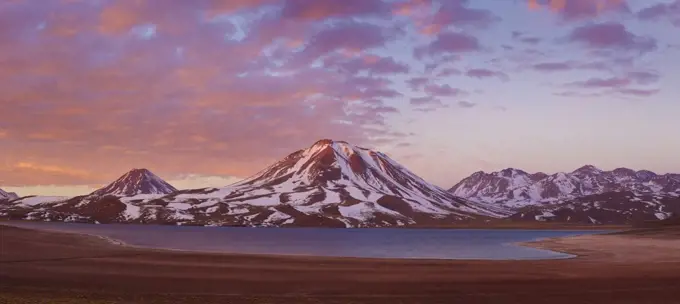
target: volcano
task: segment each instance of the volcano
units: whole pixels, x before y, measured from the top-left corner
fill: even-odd
[[[91,195],[100,196],[110,195],[119,196],[133,196],[143,194],[169,194],[178,190],[147,169],[132,169],[112,183],[104,187],[93,192]]]

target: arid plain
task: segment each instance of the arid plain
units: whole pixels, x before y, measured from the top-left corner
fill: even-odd
[[[558,260],[510,261],[436,260],[402,260],[211,254],[142,249],[120,246],[95,237],[18,228],[2,225],[0,229],[0,303],[680,303],[680,228],[670,227],[640,229],[605,235],[573,237],[541,241],[527,245],[577,254],[578,258]]]

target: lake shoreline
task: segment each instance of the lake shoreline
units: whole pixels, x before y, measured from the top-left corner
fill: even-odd
[[[400,256],[382,253],[377,255],[348,251],[343,254],[330,254],[302,248],[302,250],[285,250],[273,251],[243,250],[215,247],[212,243],[206,247],[205,242],[191,245],[175,246],[162,243],[155,244],[136,241],[129,239],[129,228],[118,232],[128,233],[128,239],[123,235],[111,236],[110,229],[105,229],[101,231],[82,230],[78,228],[71,230],[63,228],[72,225],[86,228],[92,224],[65,223],[57,222],[35,222],[15,221],[4,223],[6,225],[18,228],[40,230],[50,232],[72,234],[104,240],[109,244],[142,250],[180,252],[202,254],[249,255],[279,257],[295,256],[296,257],[354,259],[371,259],[386,260],[393,259],[400,260],[404,259],[413,260],[446,260],[479,261],[498,260],[502,261],[571,259],[578,257],[571,254],[526,245],[526,243],[565,236],[555,232],[581,232],[585,234],[596,233],[601,230],[562,230],[514,229],[502,231],[513,231],[535,233],[544,231],[553,235],[539,236],[534,240],[529,237],[519,241],[502,241],[506,238],[511,239],[517,237],[512,235],[505,236],[503,232],[494,233],[496,240],[486,244],[497,246],[496,250],[504,250],[506,256],[490,255],[486,253],[492,246],[477,255],[473,253],[457,253],[455,247],[447,255],[442,249],[438,249],[439,245],[429,244],[422,244],[422,246],[435,246],[433,253],[429,251]],[[179,236],[185,233],[196,233],[205,228],[207,238],[219,239],[231,235],[216,233],[212,229],[218,227],[183,227],[177,226],[178,229],[191,229],[188,231],[182,232],[166,229],[176,226],[148,225],[139,225],[140,229],[144,227],[150,227],[158,233],[155,227],[162,228],[163,233],[175,233]],[[471,238],[487,239],[485,233],[490,233],[495,229],[458,229],[457,231],[468,231],[473,234],[464,234],[462,241],[468,243],[464,239]],[[350,229],[355,232],[359,230],[377,232],[381,229],[365,228]],[[388,243],[381,245],[374,245],[381,250],[387,250],[392,245]],[[252,236],[260,235],[266,242],[268,233],[262,234],[262,230]],[[237,234],[247,233],[251,228],[238,227],[246,230]],[[406,236],[411,235],[420,229],[412,229]],[[294,228],[279,230],[281,232],[295,230]],[[461,238],[454,233],[451,238]],[[393,235],[400,232],[394,231],[387,235]],[[529,248],[534,251],[527,251],[520,248]],[[120,227],[130,227],[127,225],[114,225]],[[110,226],[105,224],[96,227]],[[403,240],[408,242],[412,237]],[[434,232],[442,230],[430,229]],[[419,240],[411,240],[417,244]],[[315,230],[321,233],[325,230]],[[375,233],[365,234],[375,236]],[[344,247],[350,244],[342,243]],[[334,233],[328,236],[338,235]],[[348,235],[344,237],[346,242]],[[369,252],[374,248],[368,248]],[[354,237],[352,232],[350,238]],[[341,231],[345,229],[337,229]]]
[[[210,254],[131,248],[115,245],[103,239],[78,235],[1,226],[0,267],[0,302],[37,303],[46,298],[77,304],[130,302],[137,303],[355,303],[377,304],[401,302],[406,303],[582,303],[586,302],[605,303],[679,303],[680,289],[676,288],[680,275],[680,253],[674,240],[650,255],[648,245],[659,241],[652,237],[598,235],[570,237],[558,240],[559,245],[580,255],[574,259],[540,260],[434,260],[374,259],[292,256],[267,256],[227,254]],[[538,243],[550,243],[556,240],[542,240]]]
[[[186,225],[156,224],[134,223],[108,223],[106,224],[125,225],[143,225],[166,226],[201,227],[211,228],[216,227],[243,228],[250,228],[267,229],[271,228],[302,229],[312,228],[321,229],[419,229],[449,229],[454,230],[458,229],[473,230],[477,229],[490,230],[561,230],[565,231],[584,230],[618,230],[620,231],[634,229],[631,225],[591,225],[563,223],[539,222],[521,222],[499,221],[488,223],[469,223],[465,222],[449,225],[409,225],[401,226],[379,227],[341,228],[336,227],[314,226],[284,226],[280,227],[258,226],[248,227],[250,226],[234,226]],[[69,222],[52,222],[28,220],[14,220],[0,219],[0,226],[4,223],[20,222],[41,223],[57,223],[72,224]],[[75,223],[80,224],[98,225],[99,224],[81,223]]]

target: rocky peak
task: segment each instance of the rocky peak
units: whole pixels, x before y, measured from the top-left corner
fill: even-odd
[[[501,176],[510,178],[516,175],[528,175],[526,172],[518,169],[511,168],[508,168],[504,169],[499,172]]]
[[[574,174],[598,174],[604,171],[592,165],[585,165],[581,167],[572,172]]]

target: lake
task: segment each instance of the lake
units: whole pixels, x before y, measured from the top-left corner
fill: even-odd
[[[173,226],[116,224],[99,225],[87,224],[43,222],[11,222],[12,226],[47,230],[91,234],[119,240],[133,246],[167,249],[246,254],[308,255],[317,256],[377,258],[434,259],[474,259],[497,260],[536,259],[556,259],[574,257],[567,254],[515,245],[513,243],[537,240],[547,238],[604,233],[608,231],[509,230],[459,229],[408,229],[404,228],[344,229],[312,228],[257,228]]]

